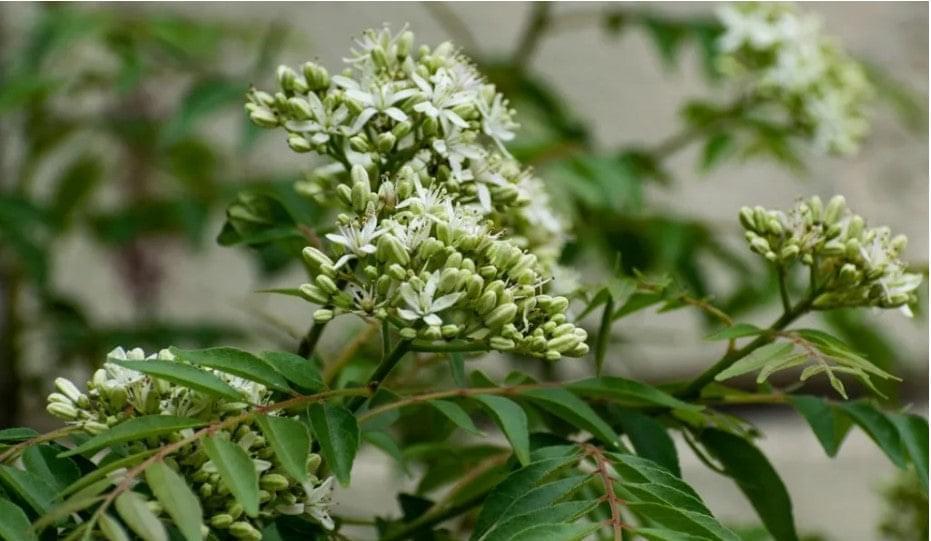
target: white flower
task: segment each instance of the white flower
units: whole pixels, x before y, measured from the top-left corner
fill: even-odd
[[[422,185],[419,179],[415,179],[415,193],[397,205],[396,209],[410,208],[412,212],[418,215],[433,215],[443,210],[443,207],[448,197],[442,187],[426,188]]]
[[[353,79],[341,76],[333,76],[333,82],[345,89],[346,95],[362,104],[364,108],[351,127],[350,133],[354,134],[361,130],[370,119],[377,113],[382,113],[398,122],[407,121],[408,115],[394,105],[416,94],[417,90],[412,88],[400,89],[398,83],[391,83],[381,84],[376,81],[371,80],[363,86]]]
[[[475,159],[470,159],[469,166],[470,172],[469,176],[475,183],[480,206],[486,214],[492,211],[492,204],[491,195],[488,184],[504,187],[510,185],[504,178],[490,163],[483,159],[477,158]]]
[[[814,144],[821,152],[834,151],[843,154],[849,154],[855,152],[859,146],[858,142],[868,130],[868,122],[863,118],[854,114],[847,99],[838,92],[827,92],[822,96],[808,96],[804,103],[805,110],[811,119],[814,130]]]
[[[482,115],[482,129],[484,133],[493,139],[500,149],[505,155],[509,155],[504,146],[504,142],[511,141],[515,136],[514,131],[518,126],[516,122],[512,119],[511,112],[508,108],[508,104],[501,94],[495,94],[491,101],[483,100],[478,100],[478,108]]]
[[[329,513],[329,509],[331,502],[331,497],[333,482],[333,477],[329,477],[315,488],[311,483],[306,482],[302,484],[306,496],[303,505],[303,513],[319,523],[324,528],[331,531],[335,526],[334,522]]]
[[[488,235],[486,226],[480,222],[480,217],[477,212],[469,208],[458,205],[454,206],[451,199],[446,199],[444,206],[444,213],[443,217],[450,230],[466,235]]]
[[[448,160],[451,169],[454,177],[458,180],[467,180],[467,178],[463,178],[463,163],[467,160],[475,160],[482,159],[484,155],[484,150],[470,138],[467,134],[471,132],[464,132],[457,127],[452,127],[446,133],[444,138],[438,138],[433,141],[433,146],[436,152]]]
[[[430,237],[432,228],[432,223],[425,218],[420,216],[414,216],[403,225],[397,222],[392,222],[389,228],[391,232],[401,243],[408,251],[412,253],[417,250],[421,243]]]
[[[377,229],[377,220],[374,215],[369,217],[363,226],[359,228],[354,224],[339,227],[339,234],[327,234],[326,238],[335,243],[344,246],[349,252],[339,258],[334,266],[338,268],[342,267],[345,263],[354,258],[374,254],[377,249],[372,242],[387,231],[381,229]]]
[[[310,109],[312,118],[307,120],[290,120],[285,123],[285,128],[290,131],[305,134],[312,134],[309,139],[316,144],[320,144],[328,142],[331,135],[339,135],[346,131],[345,124],[349,117],[349,111],[345,106],[341,105],[332,111],[328,111],[317,95],[310,91],[306,96]]]
[[[419,89],[421,97],[425,100],[415,105],[414,110],[440,121],[445,131],[450,123],[462,128],[469,127],[464,119],[454,112],[453,108],[473,101],[475,97],[474,91],[464,90],[459,87],[446,69],[440,68],[431,78],[429,82],[415,73],[410,74],[412,79]]]
[[[364,32],[360,38],[354,40],[356,48],[351,49],[351,57],[342,59],[347,63],[355,64],[361,69],[365,69],[360,64],[369,68],[372,64],[372,59],[371,54],[373,50],[379,48],[386,53],[385,56],[389,64],[397,60],[398,42],[401,37],[407,30],[407,25],[405,25],[393,36],[387,26],[376,32],[374,29],[369,29]]]
[[[440,326],[444,322],[436,314],[451,307],[464,295],[460,292],[448,294],[434,299],[439,281],[439,272],[435,271],[429,278],[421,291],[417,292],[410,283],[403,283],[400,288],[400,293],[409,309],[398,308],[398,313],[400,317],[413,322],[421,320],[432,326]]]
[[[720,49],[726,53],[734,52],[746,44],[756,49],[765,49],[775,44],[779,37],[776,27],[770,19],[770,10],[754,6],[727,5],[718,10],[718,16],[724,26],[725,30],[718,43]]]
[[[356,309],[365,314],[371,314],[379,307],[386,303],[386,299],[379,300],[380,297],[375,290],[374,284],[364,288],[354,283],[350,283],[347,288]]]

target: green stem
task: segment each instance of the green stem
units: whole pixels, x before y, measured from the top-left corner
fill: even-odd
[[[768,330],[740,349],[732,350],[725,354],[720,360],[697,377],[690,384],[677,394],[678,398],[693,399],[699,397],[704,387],[714,380],[717,375],[753,351],[773,341],[777,332],[782,330],[791,323],[809,311],[815,296],[810,296],[799,302],[796,306],[785,312],[770,326]]]
[[[452,353],[459,352],[463,353],[474,352],[483,352],[488,351],[488,346],[480,342],[464,342],[440,343],[436,344],[426,341],[416,341],[410,342],[410,351],[425,353]]]
[[[779,264],[777,268],[778,281],[783,308],[786,312],[790,311],[792,305],[787,282],[786,269],[783,265]]]
[[[392,352],[382,360],[368,380],[367,386],[370,392],[368,396],[359,396],[355,397],[348,402],[347,406],[350,411],[354,412],[358,411],[367,400],[369,396],[374,395],[383,381],[389,374],[401,359],[410,349],[411,342],[408,340],[402,340],[396,346]]]
[[[309,330],[305,337],[301,341],[298,348],[298,355],[309,359],[313,353],[327,323],[314,323]]]
[[[602,317],[596,344],[595,354],[596,374],[600,376],[602,371],[605,356],[609,341],[614,310],[614,298],[609,298],[605,305]]]

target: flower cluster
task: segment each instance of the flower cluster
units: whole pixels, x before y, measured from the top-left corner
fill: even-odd
[[[798,203],[789,214],[760,207],[740,209],[740,217],[750,248],[776,264],[787,266],[798,260],[813,269],[813,286],[818,293],[813,306],[820,309],[843,307],[871,306],[883,308],[900,307],[907,316],[911,314],[908,305],[916,301],[916,290],[923,280],[920,275],[908,272],[905,264],[900,258],[908,241],[904,235],[892,236],[888,227],[867,228],[863,218],[849,211],[842,196],[835,196],[826,205],[816,196]]]
[[[91,435],[99,434],[128,418],[146,415],[176,415],[212,422],[242,413],[248,406],[270,403],[271,392],[260,384],[208,369],[242,394],[242,402],[222,399],[143,374],[110,361],[175,360],[168,349],[148,356],[139,348],[128,351],[118,348],[108,354],[108,361],[94,373],[85,393],[65,377],[55,379],[56,392],[49,395],[47,410],[54,416],[64,420]],[[289,476],[280,465],[273,449],[249,419],[225,430],[218,430],[215,436],[235,441],[250,456],[260,477],[260,521],[280,515],[305,515],[330,530],[334,525],[328,511],[333,478],[321,481],[314,476],[322,460],[318,454],[309,454],[306,460],[310,482],[301,483]],[[261,540],[260,524],[244,514],[242,506],[237,503],[199,442],[186,445],[166,461],[184,477],[198,496],[209,526],[215,532],[226,531],[236,539]],[[127,452],[134,453],[157,448],[190,435],[191,428],[167,435],[130,443]],[[157,501],[149,504],[158,509]]]
[[[310,61],[298,71],[282,66],[278,72],[279,90],[274,95],[253,89],[246,107],[256,125],[285,128],[291,149],[328,156],[333,161],[314,170],[297,188],[326,206],[342,208],[337,230],[326,235],[326,246],[306,248],[304,255],[314,281],[300,288],[307,298],[323,306],[314,316],[321,323],[339,314],[351,312],[392,322],[406,339],[477,341],[495,349],[558,359],[561,355],[583,356],[588,350],[585,331],[566,322],[567,298],[545,294],[565,238],[564,223],[552,212],[542,182],[508,155],[503,143],[513,138],[516,125],[506,99],[482,79],[472,64],[449,43],[414,50],[413,33],[404,30],[394,36],[387,30],[365,32],[347,60],[351,67],[336,77]]]
[[[792,123],[805,130],[817,148],[823,152],[852,154],[870,129],[865,110],[874,93],[861,66],[820,33],[820,21],[814,16],[804,16],[795,12],[789,4],[754,3],[727,5],[720,10],[719,16],[725,30],[718,43],[722,54],[719,64],[725,75],[746,84],[751,95],[750,100],[777,104]]]

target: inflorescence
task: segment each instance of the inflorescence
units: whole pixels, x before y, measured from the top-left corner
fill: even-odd
[[[263,385],[221,372],[206,368],[242,394],[242,401],[232,401],[199,392],[119,365],[112,361],[176,360],[168,349],[148,356],[139,348],[128,351],[118,348],[108,354],[108,361],[94,373],[84,393],[68,379],[56,378],[55,384],[57,391],[48,396],[47,411],[90,435],[100,434],[129,418],[148,415],[176,415],[211,423],[239,415],[250,407],[271,403],[271,392]],[[213,435],[235,442],[248,454],[260,476],[260,520],[267,520],[279,515],[304,515],[330,530],[335,525],[328,512],[333,478],[322,481],[314,476],[321,463],[320,455],[312,453],[307,456],[308,482],[298,482],[282,468],[273,450],[252,420],[248,419],[224,430],[219,430]],[[198,496],[210,529],[226,531],[236,539],[257,540],[262,538],[260,524],[244,514],[243,507],[236,501],[202,446],[202,440],[184,446],[165,461],[190,483]],[[156,449],[192,435],[190,428],[162,436],[155,436],[128,444],[127,452],[133,454]],[[151,500],[148,505],[159,514],[162,510],[157,502]]]
[[[812,268],[813,287],[818,294],[813,300],[813,306],[818,309],[857,307],[900,308],[907,315],[911,315],[908,305],[917,302],[916,290],[922,282],[922,275],[907,272],[907,266],[900,258],[907,244],[905,235],[892,236],[889,227],[868,228],[863,218],[849,211],[842,196],[835,196],[826,205],[816,196],[798,203],[788,214],[781,211],[745,207],[740,210],[740,220],[746,231],[746,237],[751,249],[777,265],[788,266],[798,261]]]
[[[292,150],[319,154],[332,159],[298,184],[299,191],[328,206],[340,208],[336,231],[327,234],[324,246],[306,248],[303,255],[314,279],[300,288],[306,298],[323,306],[313,316],[320,323],[345,312],[392,322],[403,338],[433,341],[468,341],[501,351],[511,351],[556,360],[563,355],[582,356],[588,351],[585,331],[566,321],[567,298],[546,293],[566,236],[564,222],[551,211],[542,183],[511,157],[505,147],[517,126],[507,100],[482,78],[470,61],[448,42],[433,48],[422,46],[415,50],[413,33],[404,29],[396,35],[386,30],[365,32],[345,61],[351,66],[335,77],[311,61],[296,70],[283,66],[278,69],[279,88],[274,94],[252,89],[246,109],[257,126],[285,129]]]
[[[870,128],[865,109],[875,93],[860,64],[849,57],[831,40],[821,34],[820,22],[815,16],[798,14],[789,4],[747,3],[723,6],[718,13],[725,30],[718,43],[723,55],[719,61],[719,67],[726,76],[743,84],[749,93],[748,100],[777,106],[792,125],[805,131],[820,151],[842,154],[854,153]]]

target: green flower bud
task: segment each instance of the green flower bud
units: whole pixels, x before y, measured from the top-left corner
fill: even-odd
[[[808,207],[811,213],[812,219],[817,222],[822,221],[823,211],[823,204],[819,196],[814,196],[809,199],[808,203]]]
[[[439,288],[441,292],[455,291],[459,277],[459,273],[457,269],[453,268],[445,268],[440,275]]]
[[[305,283],[300,286],[299,289],[300,293],[309,300],[317,304],[324,305],[329,303],[329,295],[320,288],[313,284]]]
[[[459,335],[460,330],[460,326],[453,324],[448,324],[441,327],[441,332],[443,337],[449,339],[454,338]]]
[[[828,224],[834,224],[840,217],[843,211],[846,207],[846,202],[844,197],[840,195],[833,196],[824,211],[824,222]]]
[[[442,329],[438,326],[430,326],[420,330],[420,336],[427,340],[438,340],[442,338]]]
[[[368,182],[355,182],[351,189],[351,200],[353,209],[357,212],[361,214],[364,212],[369,201],[370,191]]]
[[[496,350],[501,351],[509,351],[514,349],[516,345],[514,341],[500,336],[493,336],[489,341],[490,347]]]
[[[421,123],[421,128],[422,132],[425,137],[432,137],[436,135],[438,131],[439,127],[437,120],[432,117],[425,117]]]
[[[388,268],[388,272],[391,277],[397,280],[402,281],[407,277],[407,273],[406,269],[399,264],[391,264]]]
[[[397,141],[397,137],[391,132],[387,132],[381,133],[376,137],[376,148],[380,153],[385,154],[392,150]]]
[[[60,393],[51,393],[47,398],[48,403],[54,403],[54,402],[67,404],[69,405],[73,405],[73,402],[66,396]]]
[[[392,128],[391,133],[395,136],[396,140],[401,140],[409,134],[411,133],[413,127],[410,121],[402,121],[396,125]]]
[[[340,289],[337,285],[333,279],[323,274],[316,275],[315,281],[316,285],[324,292],[331,295],[337,293]]]
[[[863,218],[858,215],[853,215],[850,219],[848,224],[847,233],[848,238],[859,238],[863,231],[865,224]]]
[[[492,311],[497,305],[497,294],[493,291],[487,291],[482,294],[476,303],[476,310],[480,315],[484,315]]]
[[[207,483],[202,485],[198,488],[198,492],[201,497],[205,499],[211,497],[214,493],[214,485]]]
[[[236,520],[241,517],[244,511],[243,506],[234,500],[227,508],[227,513],[231,516]]]
[[[318,271],[322,266],[327,265],[332,266],[334,263],[331,258],[315,247],[309,246],[303,249],[302,254],[305,261],[312,271]]]
[[[54,380],[54,384],[61,394],[67,397],[71,402],[78,403],[82,401],[87,401],[87,397],[69,380],[65,378],[59,377]]]
[[[404,266],[408,265],[410,261],[410,257],[404,245],[391,233],[386,233],[379,238],[377,242],[377,247],[376,256],[380,261],[393,263]]]
[[[399,58],[406,57],[410,52],[412,48],[414,40],[414,34],[410,31],[405,31],[397,38],[396,53]]]
[[[212,528],[221,529],[226,529],[230,527],[234,520],[234,519],[231,515],[226,513],[213,515],[209,520],[209,523]]]
[[[498,268],[492,265],[487,265],[479,268],[478,270],[479,274],[486,279],[491,279],[498,275]]]
[[[851,286],[859,282],[862,276],[862,275],[853,264],[847,263],[841,267],[839,274],[839,279],[842,285]]]
[[[231,535],[237,539],[248,541],[261,541],[262,537],[262,534],[248,522],[242,521],[232,523],[228,530]]]
[[[496,329],[510,322],[516,317],[518,309],[517,305],[513,303],[507,303],[499,306],[493,310],[484,319],[486,326],[492,329]]]
[[[292,134],[287,138],[287,143],[292,150],[299,153],[303,153],[310,152],[313,148],[309,141],[305,137],[301,135],[296,134]]]
[[[321,324],[330,321],[334,316],[333,311],[328,309],[319,309],[314,312],[313,317],[314,321]]]
[[[312,118],[313,114],[309,104],[305,99],[298,97],[290,97],[287,101],[290,110],[293,116],[298,120],[306,120]]]
[[[752,230],[756,229],[753,209],[745,206],[740,209],[739,214],[739,218],[740,222],[745,229]]]
[[[321,90],[329,87],[330,81],[328,71],[323,67],[311,62],[307,62],[302,65],[302,70],[307,83],[310,90]]]
[[[830,256],[837,256],[844,255],[846,250],[846,246],[842,243],[833,239],[832,241],[826,242],[822,247],[820,251],[823,255]]]
[[[70,421],[71,420],[75,420],[78,416],[78,410],[70,402],[50,402],[47,406],[47,412],[57,418]]]
[[[572,333],[568,333],[551,339],[547,342],[547,348],[550,350],[554,350],[561,353],[572,349],[581,342],[578,336]]]
[[[779,255],[781,260],[786,262],[790,261],[794,259],[798,256],[800,250],[798,246],[794,244],[791,244],[784,247],[781,251]]]
[[[751,240],[750,245],[752,250],[757,253],[764,255],[770,251],[770,246],[768,242],[761,237],[757,236]]]
[[[335,187],[337,195],[342,202],[348,206],[352,207],[352,191],[350,187],[344,184],[340,184]]]
[[[107,431],[111,428],[107,425],[96,421],[87,421],[82,424],[82,428],[87,432],[92,435],[97,435]]]
[[[906,248],[908,240],[905,235],[900,234],[893,238],[890,242],[890,247],[894,254],[898,256],[902,254]]]
[[[357,152],[364,153],[370,152],[372,148],[366,136],[362,134],[358,134],[349,138],[350,147]]]
[[[578,344],[575,348],[564,353],[572,357],[581,357],[587,354],[590,350],[589,346],[583,342]]]
[[[274,128],[278,126],[279,122],[277,115],[270,110],[265,108],[257,108],[257,109],[250,111],[250,118],[254,124],[260,127],[267,128]]]
[[[474,299],[478,298],[481,293],[484,286],[484,280],[479,274],[471,274],[467,280],[465,287],[467,294],[467,298]]]
[[[399,333],[402,338],[409,340],[411,340],[417,337],[417,330],[411,327],[405,327],[400,330]]]
[[[310,474],[315,474],[319,467],[322,461],[321,456],[317,454],[312,454],[308,456],[306,463],[307,472]]]
[[[560,352],[555,350],[547,350],[544,356],[546,360],[553,362],[558,361],[562,356]]]
[[[288,488],[290,484],[289,480],[283,475],[275,473],[271,473],[262,476],[259,483],[260,487],[267,490],[276,492]]]
[[[554,329],[552,330],[551,334],[553,337],[557,337],[562,336],[566,334],[572,333],[576,328],[573,324],[569,323],[565,323],[560,325],[559,325]]]
[[[568,309],[569,304],[569,300],[565,297],[561,296],[555,296],[552,300],[548,308],[547,309],[547,313],[551,315],[564,312]]]

